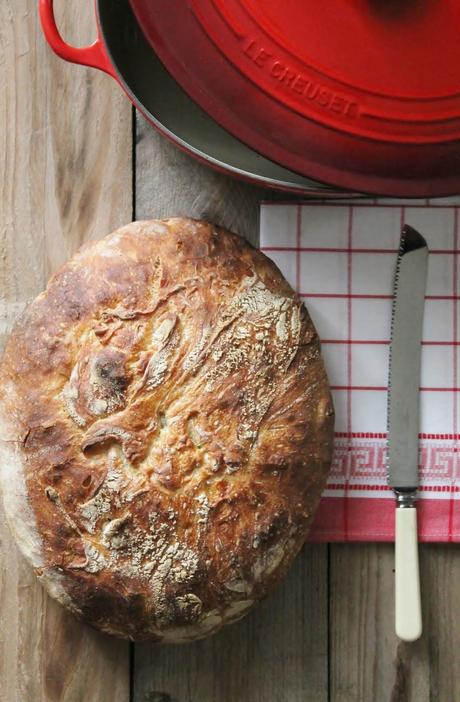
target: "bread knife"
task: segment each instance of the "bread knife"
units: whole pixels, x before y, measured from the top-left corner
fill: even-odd
[[[394,490],[396,498],[395,521],[395,627],[397,636],[403,641],[415,641],[422,634],[422,621],[418,553],[416,498],[419,484],[418,461],[419,409],[419,396],[421,361],[421,344],[428,257],[428,248],[425,240],[416,230],[406,225],[402,230],[394,282],[389,370],[387,423],[388,435],[387,457],[388,483]]]

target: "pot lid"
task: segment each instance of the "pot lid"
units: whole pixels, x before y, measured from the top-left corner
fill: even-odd
[[[144,34],[176,80],[202,108],[234,135],[265,156],[302,175],[354,190],[402,196],[431,196],[460,192],[460,2],[453,0],[282,0],[130,0]]]

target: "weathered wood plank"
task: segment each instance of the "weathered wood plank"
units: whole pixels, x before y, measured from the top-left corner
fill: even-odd
[[[460,548],[458,544],[448,545],[427,545],[422,548],[421,571],[423,594],[423,603],[425,618],[425,638],[426,659],[430,666],[429,682],[430,700],[460,700],[460,676],[458,670],[458,646],[460,639],[460,595],[459,591],[460,573]]]
[[[25,302],[43,288],[50,273],[84,241],[104,234],[131,219],[131,165],[132,161],[131,108],[119,89],[106,77],[88,69],[67,65],[55,57],[46,45],[38,25],[36,0],[3,0],[0,4],[0,84],[3,90],[0,105],[0,215],[1,223],[0,292],[1,296],[0,331],[2,346],[12,321]],[[126,702],[129,698],[129,645],[111,639],[78,622],[45,595],[28,566],[18,554],[2,518],[0,526],[0,700],[10,702]],[[94,34],[94,20],[91,2],[67,1],[56,4],[64,34],[82,45]]]
[[[327,695],[327,548],[323,546],[307,546],[297,561],[285,583],[263,605],[244,620],[208,640],[185,646],[157,647],[146,644],[136,646],[134,672],[135,702],[271,702],[326,702]],[[258,244],[260,200],[270,195],[268,192],[225,177],[196,162],[153,132],[142,118],[137,117],[136,177],[136,219],[185,215],[208,219],[244,235],[254,244]]]
[[[331,547],[330,580],[330,667],[331,699],[335,702],[353,702],[357,700],[390,701],[392,687],[395,681],[394,656],[397,646],[394,634],[394,598],[393,551],[391,545],[377,545],[373,544],[357,545],[340,544]]]
[[[441,702],[460,699],[460,680],[456,658],[456,650],[460,636],[459,597],[458,584],[460,577],[460,548],[456,545],[423,545],[420,549],[424,634],[418,642],[411,644],[400,643],[394,633],[394,567],[393,544],[369,544],[365,545],[337,545],[331,547],[330,622],[330,702],[354,702],[358,700],[378,702]]]

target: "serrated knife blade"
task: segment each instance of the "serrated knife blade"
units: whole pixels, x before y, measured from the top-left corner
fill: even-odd
[[[418,232],[409,226],[405,226],[402,231],[394,284],[390,355],[388,405],[388,483],[395,489],[415,489],[419,486],[418,465],[419,400],[422,331],[428,256],[428,248],[425,240]]]
[[[425,240],[415,229],[406,225],[402,230],[394,283],[390,351],[387,424],[388,434],[387,456],[388,480],[396,495],[395,536],[395,622],[397,635],[403,640],[412,641],[420,637],[422,628],[418,558],[417,522],[415,500],[419,483],[418,463],[419,406],[422,330],[428,259],[428,248]]]

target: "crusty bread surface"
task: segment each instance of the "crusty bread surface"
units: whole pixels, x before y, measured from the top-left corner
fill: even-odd
[[[7,518],[19,546],[50,593],[79,616],[104,631],[129,639],[180,642],[203,637],[238,619],[275,586],[304,542],[328,474],[332,448],[333,408],[317,335],[305,308],[273,263],[238,236],[204,222],[178,218],[133,223],[83,248],[50,281],[46,290],[27,307],[9,338],[0,368],[1,485]]]

